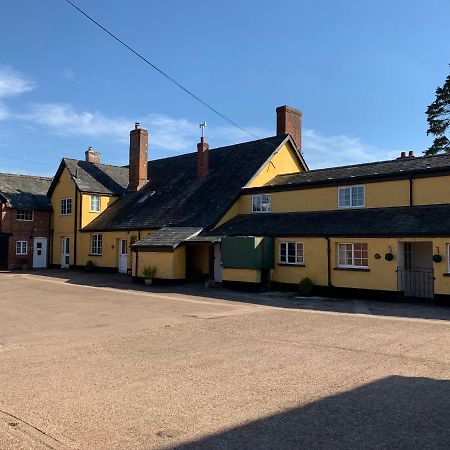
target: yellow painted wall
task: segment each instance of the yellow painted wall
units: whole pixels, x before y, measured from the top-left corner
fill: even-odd
[[[224,268],[222,278],[225,281],[245,282],[254,283],[261,283],[261,274],[260,270],[246,269],[238,269]]]
[[[186,250],[184,246],[178,248],[173,252],[147,252],[143,251],[139,252],[138,261],[138,270],[137,277],[143,277],[142,271],[145,265],[155,266],[157,270],[155,278],[164,279],[184,279],[186,275]],[[136,276],[135,266],[136,268],[136,256],[134,253],[133,260],[133,266],[134,268],[133,275]]]
[[[413,179],[413,197],[414,205],[437,204],[450,203],[450,176],[440,176],[438,177],[423,178],[417,179]]]
[[[327,241],[323,238],[277,238],[275,241],[275,253],[274,269],[272,272],[272,281],[283,283],[298,284],[304,277],[308,277],[315,283],[313,284],[327,286]],[[304,267],[291,265],[282,265],[279,263],[280,259],[280,242],[304,242]]]
[[[326,210],[334,210],[338,209],[338,187],[325,187],[277,192],[271,192],[271,208],[272,212],[296,212]],[[371,208],[403,206],[409,206],[409,180],[397,180],[391,181],[365,184],[365,201],[366,207]],[[248,214],[252,212],[252,195],[243,195],[240,199],[240,203],[239,214]]]
[[[397,291],[397,275],[396,270],[398,262],[397,247],[397,239],[371,238],[363,238],[359,239],[345,238],[334,238],[330,240],[331,244],[331,269],[332,284],[337,287],[345,287],[363,289],[384,290]],[[364,242],[368,244],[368,259],[369,271],[355,270],[337,269],[337,243],[351,243]],[[384,256],[389,250],[391,246],[394,257],[394,261],[385,261]],[[379,259],[374,259],[377,252],[382,257]]]
[[[86,193],[82,193],[81,196],[80,206],[81,212],[81,228],[83,228],[96,218],[110,206],[118,197],[112,196],[100,195],[100,212],[90,212],[90,205],[91,195]]]
[[[300,172],[304,171],[304,169],[299,161],[297,156],[289,143],[285,143],[279,150],[261,169],[247,184],[245,187],[255,187],[262,186],[271,180],[277,175]],[[231,219],[237,215],[247,213],[242,211],[242,204],[241,199],[238,199],[230,208],[221,219],[216,226],[217,227]]]
[[[54,213],[52,215],[53,240],[52,251],[52,263],[60,265],[61,263],[61,245],[62,237],[70,237],[70,264],[74,264],[74,256],[73,252],[74,244],[74,237],[75,203],[76,187],[67,169],[64,169],[56,186],[52,196],[51,201]],[[72,213],[69,215],[60,215],[60,204],[62,198],[72,198]]]
[[[245,187],[252,187],[263,186],[277,175],[299,172],[304,170],[295,153],[290,144],[286,142],[272,157],[249,182]]]

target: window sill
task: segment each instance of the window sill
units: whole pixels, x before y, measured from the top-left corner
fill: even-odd
[[[370,270],[370,268],[366,267],[335,267],[334,270],[349,271],[356,271],[369,272]]]
[[[446,277],[450,277],[450,273],[448,272],[446,272],[442,274],[444,275],[442,276]]]
[[[282,266],[295,267],[305,267],[305,264],[303,263],[293,264],[295,263],[277,263],[278,266]]]
[[[101,254],[95,254],[89,253],[88,256],[98,256],[96,257],[101,256],[103,255]]]

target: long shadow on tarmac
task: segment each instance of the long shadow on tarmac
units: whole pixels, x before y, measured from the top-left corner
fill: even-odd
[[[210,449],[388,449],[449,449],[450,437],[450,381],[398,376],[391,376],[344,393],[326,398],[313,403],[254,421],[250,423],[171,448],[179,450]]]
[[[131,277],[122,274],[100,273],[88,273],[77,270],[50,269],[46,270],[23,272],[24,271],[13,272],[13,274],[29,274],[60,279],[70,284],[97,287],[105,287],[130,291],[185,295],[269,306],[281,308],[357,314],[440,320],[450,320],[450,308],[446,306],[437,306],[430,301],[414,302],[400,301],[396,298],[391,301],[313,297],[298,297],[296,293],[276,292],[251,292],[226,289],[220,287],[205,289],[202,284],[162,285],[146,286],[132,282]]]

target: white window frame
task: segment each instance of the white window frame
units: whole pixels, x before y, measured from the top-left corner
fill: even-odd
[[[17,211],[17,215],[16,217],[18,221],[28,221],[30,222],[34,220],[34,211],[30,209],[18,209]],[[28,213],[31,213],[31,218],[25,218],[25,215],[26,217]]]
[[[252,196],[252,212],[255,213],[267,213],[271,212],[271,194],[258,194]],[[255,201],[259,201],[259,205],[255,205]]]
[[[91,237],[91,255],[101,256],[102,254],[102,244],[103,246],[102,238],[102,234],[92,234]]]
[[[294,265],[299,265],[304,266],[304,242],[292,242],[284,241],[279,243],[279,264]],[[294,246],[295,250],[294,261],[289,261],[289,246]],[[282,252],[282,248],[285,247],[285,258],[283,261]]]
[[[71,215],[72,211],[72,198],[62,198],[60,202],[60,214],[63,215]],[[68,207],[70,204],[70,208]],[[70,211],[67,210],[71,209],[70,210]]]
[[[19,241],[16,241],[16,255],[19,256],[24,256],[28,255],[28,241],[21,240],[17,240]],[[19,248],[20,246],[20,250]]]
[[[337,244],[337,267],[342,268],[366,269],[368,269],[368,244],[365,242],[341,242]],[[356,258],[355,257],[355,245],[365,245],[367,250],[367,265],[356,265],[355,262]],[[344,245],[350,245],[352,254],[351,255],[351,259],[352,263],[350,264],[341,264],[340,259],[340,247]]]
[[[96,213],[101,211],[101,199],[99,194],[90,194],[90,212]],[[95,199],[97,203],[96,202],[97,209],[96,209],[92,206],[96,204],[95,203],[94,199]]]
[[[338,189],[338,208],[346,209],[355,208],[364,208],[365,206],[365,185],[354,185],[350,186],[346,186],[340,187]],[[353,192],[352,190],[357,188],[362,188],[363,192],[363,203],[360,205],[353,205]],[[340,201],[341,197],[341,192],[345,190],[350,190],[350,205],[341,205]]]

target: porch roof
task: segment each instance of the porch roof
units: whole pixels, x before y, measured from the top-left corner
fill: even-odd
[[[154,249],[156,250],[161,249],[175,249],[183,242],[191,237],[195,236],[201,232],[202,228],[186,227],[163,227],[145,238],[133,244],[132,249],[145,249],[149,250]]]

